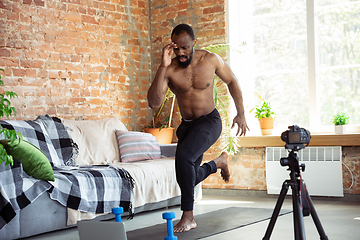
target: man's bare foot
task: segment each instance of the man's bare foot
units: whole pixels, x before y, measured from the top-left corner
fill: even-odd
[[[193,218],[193,211],[184,211],[180,220],[174,227],[174,232],[184,232],[188,231],[193,228],[196,228],[197,224],[195,222]]]
[[[221,152],[223,153],[217,158],[213,161],[216,163],[217,168],[220,168],[221,170],[221,175],[223,179],[226,183],[228,183],[230,179],[230,172],[228,166],[228,153],[225,152]]]

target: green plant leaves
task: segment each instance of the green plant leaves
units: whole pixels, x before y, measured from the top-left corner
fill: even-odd
[[[255,108],[251,109],[250,112],[253,112],[255,109],[255,117],[259,119],[270,117],[271,117],[276,114],[271,109],[270,102],[268,102],[264,101],[262,97],[257,93],[254,94],[259,98],[259,100],[263,102],[262,105],[255,105]]]
[[[12,156],[7,154],[6,150],[2,144],[0,144],[0,165],[4,161],[6,166],[10,164],[12,167],[13,163],[13,158]]]
[[[0,95],[0,117],[4,117],[5,115],[8,119],[13,113],[15,117],[16,115],[16,110],[15,108],[11,106],[11,103],[9,99],[14,98],[19,96],[15,92],[9,91],[4,91],[4,93]],[[14,143],[17,139],[20,142],[22,138],[22,135],[14,130],[10,130],[5,128],[1,128],[3,129],[0,129],[0,134],[3,134],[5,139],[10,139],[11,143]],[[6,166],[10,164],[13,165],[13,157],[6,152],[6,150],[2,144],[0,144],[0,164],[4,161]],[[1,79],[1,74],[0,76],[0,85],[4,84],[2,80]],[[0,69],[0,70],[4,72],[4,69]]]
[[[16,116],[16,111],[14,107],[11,107],[11,103],[9,99],[14,98],[19,96],[14,92],[10,91],[6,91],[2,94],[1,92],[0,97],[0,117],[2,117],[6,116],[7,118],[13,114]],[[2,85],[4,84],[2,80],[1,80],[0,81],[0,85]],[[2,70],[1,68],[0,70],[4,72],[3,68]],[[1,78],[1,76],[0,74],[0,80]]]
[[[349,117],[345,114],[347,113],[337,113],[337,114],[333,116],[332,123],[335,125],[345,125],[349,123]]]
[[[14,131],[16,130],[10,130],[5,128],[1,128],[3,129],[0,129],[0,134],[3,134],[5,139],[10,139],[11,144],[12,143],[16,143],[17,140],[19,142],[16,144],[19,144],[22,139],[23,138],[21,133]],[[13,165],[13,160],[12,156],[7,154],[6,150],[2,144],[0,144],[0,164],[4,161],[6,166],[10,164]]]
[[[222,151],[224,151],[231,155],[235,154],[239,148],[239,140],[237,136],[232,136],[231,132],[231,128],[232,122],[231,123],[229,108],[231,100],[231,96],[229,94],[227,85],[223,82],[221,80],[217,75],[215,75],[214,82],[214,86],[213,90],[215,106],[217,108],[221,115],[223,123],[223,129],[222,133],[221,144],[223,147]],[[218,44],[216,45],[211,45],[203,49],[205,49],[222,57],[226,57],[226,56],[230,49],[230,44]]]

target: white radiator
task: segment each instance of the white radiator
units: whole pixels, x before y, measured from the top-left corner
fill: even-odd
[[[299,162],[305,164],[305,171],[301,173],[302,177],[306,184],[307,189],[310,195],[317,196],[332,196],[343,197],[342,163],[342,153],[341,146],[337,146],[333,147],[307,147],[299,151],[298,150]],[[284,167],[280,165],[280,158],[288,157],[288,151],[283,147],[266,147],[266,170],[267,192],[269,194],[279,194],[284,180],[289,179],[289,175],[290,171],[287,171],[287,166]],[[291,194],[291,189],[289,186],[288,194]]]

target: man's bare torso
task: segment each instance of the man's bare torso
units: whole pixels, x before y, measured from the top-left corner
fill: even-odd
[[[213,96],[213,86],[214,82],[215,66],[212,61],[213,55],[205,50],[195,50],[194,56],[191,63],[187,68],[183,68],[177,64],[177,59],[174,58],[166,74],[169,79],[169,86],[170,88],[176,96],[182,117],[187,120],[195,119],[210,113],[215,107]]]

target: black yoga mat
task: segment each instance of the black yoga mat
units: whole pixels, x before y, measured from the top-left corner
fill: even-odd
[[[199,239],[211,236],[246,226],[252,224],[270,219],[274,209],[254,208],[231,207],[194,216],[197,227],[187,232],[173,234],[180,240],[186,240]],[[164,223],[148,227],[127,232],[127,240],[133,240],[145,239],[148,240],[162,240],[168,236],[166,222],[164,219]],[[281,210],[280,215],[292,212],[291,210]],[[179,220],[174,220],[173,222],[174,226]]]

